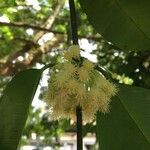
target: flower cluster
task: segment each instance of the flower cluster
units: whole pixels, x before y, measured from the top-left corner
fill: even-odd
[[[94,64],[88,60],[87,59],[83,59],[81,63],[80,54],[80,50],[78,46],[76,45],[72,45],[69,49],[69,50],[64,53],[64,57],[65,59],[64,63],[55,66],[50,76],[49,83],[49,85],[46,97],[46,101],[51,108],[53,113],[52,114],[54,118],[54,119],[65,118],[70,118],[74,120],[75,120],[76,108],[79,104],[82,108],[83,116],[83,120],[87,122],[92,120],[94,117],[94,115],[98,110],[104,113],[109,111],[109,106],[111,99],[111,97],[115,95],[117,92],[116,86],[108,81],[103,75],[96,70],[94,68]]]

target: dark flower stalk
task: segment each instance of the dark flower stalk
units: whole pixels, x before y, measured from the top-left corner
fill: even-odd
[[[76,13],[74,0],[69,0],[70,14],[71,25],[72,35],[72,40],[73,44],[78,45],[78,41],[77,26],[77,22]],[[76,109],[77,125],[77,150],[81,150],[83,149],[83,145],[82,132],[82,108],[79,106],[78,105]]]

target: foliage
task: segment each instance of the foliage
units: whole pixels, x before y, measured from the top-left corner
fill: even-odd
[[[92,24],[97,30],[107,40],[111,42],[115,45],[119,47],[123,50],[129,51],[132,50],[146,50],[150,48],[150,31],[149,27],[150,23],[148,20],[150,12],[149,5],[150,7],[150,1],[146,0],[142,2],[137,2],[136,0],[132,1],[119,1],[115,0],[115,1],[104,0],[98,1],[100,0],[95,0],[94,2],[91,0],[80,0],[81,5],[83,9],[84,9],[88,16],[88,18]]]
[[[16,149],[19,142],[24,125],[27,117],[28,111],[30,105],[38,85],[41,74],[40,70],[31,69],[23,72],[21,72],[14,77],[10,83],[9,81],[9,83],[4,91],[4,94],[0,100],[0,121],[1,119],[0,128],[0,149]],[[27,82],[29,80],[32,82]]]
[[[97,132],[98,136],[101,136],[97,139],[101,139],[100,142],[100,146],[102,150],[106,150],[111,148],[112,149],[118,150],[123,149],[123,150],[127,149],[131,149],[148,150],[150,147],[149,140],[150,142],[149,117],[150,116],[149,107],[150,103],[149,98],[150,100],[149,90],[135,87],[121,85],[119,86],[120,91],[118,95],[119,96],[114,97],[114,101],[112,103],[112,108],[109,114],[105,115],[100,114],[100,112],[97,116]],[[144,100],[143,98],[143,93],[145,96]]]
[[[36,86],[41,74],[40,70],[28,70],[24,72],[19,72],[29,68],[47,64],[47,63],[54,64],[56,61],[61,62],[61,57],[63,50],[67,48],[71,43],[71,34],[68,5],[66,1],[44,0],[36,0],[32,3],[28,1],[11,0],[4,1],[0,0],[0,76],[0,96],[5,86],[6,88],[0,104],[0,147],[4,147],[5,142],[14,143],[5,145],[12,146],[12,150],[16,147],[28,113],[30,103],[31,103]],[[78,30],[80,42],[85,39],[96,48],[92,53],[97,55],[98,64],[111,72],[113,80],[117,83],[131,84],[146,88],[150,88],[149,66],[150,58],[150,50],[149,52],[150,43],[149,38],[150,30],[149,26],[150,4],[149,0],[139,1],[113,1],[103,0],[99,1],[85,0],[76,1],[77,12]],[[121,87],[118,97],[114,97],[114,101],[111,105],[112,108],[107,115],[98,115],[98,120],[97,130],[101,148],[105,150],[113,149],[117,150],[124,149],[129,149],[145,150],[149,149],[149,137],[150,133],[148,116],[150,116],[148,109],[150,105],[149,90],[141,88],[128,86],[124,86],[118,85]],[[40,114],[41,110],[31,109],[23,135],[30,137],[31,133],[35,132],[40,136],[46,136],[45,140],[57,135],[57,133],[61,133],[68,128],[68,121],[53,122],[48,118],[47,113],[41,118]],[[91,125],[85,125],[84,135],[89,131],[95,131],[95,126]],[[8,85],[6,85],[13,75],[16,75]],[[86,46],[81,49],[86,50]],[[14,100],[12,105],[10,100]],[[7,135],[2,134],[7,131]],[[4,136],[7,136],[7,142]],[[83,13],[84,10],[87,14]],[[101,35],[97,34],[98,31]],[[80,3],[83,10],[80,7]],[[116,134],[116,140],[114,137]]]
[[[129,84],[127,81],[126,83],[125,79],[129,78],[131,82],[130,83],[131,84],[142,87],[146,88],[150,88],[149,68],[150,52],[150,50],[137,52],[132,52],[126,53],[117,49],[112,45],[110,44],[106,44],[102,42],[98,44],[97,48],[93,53],[97,55],[98,63],[102,66],[108,69],[113,73],[114,72],[117,74],[115,75],[114,73],[115,78],[121,83]]]

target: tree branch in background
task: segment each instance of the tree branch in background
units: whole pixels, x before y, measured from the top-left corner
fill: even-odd
[[[9,76],[13,75],[22,70],[24,70],[34,65],[38,60],[39,59],[40,59],[42,55],[47,53],[49,52],[55,47],[59,46],[59,44],[63,42],[65,38],[64,37],[63,35],[56,35],[56,36],[51,39],[51,40],[47,42],[43,45],[38,48],[34,51],[28,52],[28,57],[26,58],[22,61],[17,61],[14,63],[8,65],[7,63],[1,64],[0,65],[0,75],[3,76]]]
[[[52,32],[54,34],[62,34],[66,35],[66,33],[65,32],[61,32],[54,30],[53,30],[46,28],[38,26],[32,25],[21,23],[16,23],[8,22],[10,23],[4,22],[0,22],[0,26],[6,26],[24,28],[31,28],[37,30],[44,31],[42,33],[48,32]],[[98,37],[83,35],[79,35],[79,38],[85,38],[90,40],[99,41],[101,38],[102,40],[102,37]]]
[[[65,3],[65,0],[62,0],[58,1],[58,4],[55,8],[53,12],[54,13],[50,15],[46,21],[42,26],[42,28],[51,29],[53,25],[53,24],[55,21],[60,11],[63,7]],[[34,41],[38,41],[45,33],[44,31],[41,31],[37,33],[34,38]],[[59,34],[62,34],[60,31]]]
[[[38,41],[45,33],[46,31],[51,32],[51,29],[54,22],[61,9],[64,5],[64,0],[61,1],[60,0],[54,10],[54,13],[48,17],[48,18],[44,24],[40,27],[35,26],[21,23],[8,23],[0,22],[0,25],[19,27],[29,28],[33,28],[37,30],[43,30],[36,33],[35,34],[32,42],[36,44],[32,44],[30,41],[28,44],[28,42],[23,46],[21,50],[20,50],[8,57],[5,63],[1,63],[0,66],[0,74],[4,76],[11,75],[15,74],[16,73],[21,70],[23,70],[35,64],[35,60],[39,59],[39,57],[43,54],[48,52],[60,42],[64,40],[64,36],[61,32],[61,35],[55,35],[55,37],[46,43],[42,46],[36,49],[34,53],[33,52],[32,50],[30,53],[30,50],[37,44],[38,46]],[[20,62],[12,63],[17,60],[16,59],[17,57],[26,54],[24,53],[28,52],[28,57],[22,62]],[[58,33],[60,34],[60,32],[55,32],[55,34]]]
[[[13,61],[14,60],[18,57],[29,51],[31,47],[35,47],[38,45],[36,44],[35,43],[31,41],[27,41],[27,43],[23,46],[21,50],[18,51],[13,54],[8,56],[7,61],[8,62],[6,62],[8,66],[11,65],[11,64]]]
[[[33,25],[22,23],[16,22],[18,23],[8,22],[10,23],[6,22],[0,22],[0,26],[6,26],[13,27],[17,27],[21,28],[19,27],[26,28],[31,28],[37,30],[48,32],[51,32],[55,34],[64,34],[64,32],[54,31],[50,29],[38,26],[34,25]]]

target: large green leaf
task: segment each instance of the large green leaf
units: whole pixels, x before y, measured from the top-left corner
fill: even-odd
[[[150,90],[137,87],[119,85],[120,89],[118,96],[114,98],[113,102],[112,103],[110,113],[104,115],[99,113],[97,116],[97,134],[100,145],[100,149],[103,150],[150,150]]]
[[[79,0],[81,5],[83,9],[86,13],[90,22],[101,35],[107,40],[111,42],[115,45],[119,47],[124,50],[146,50],[150,48],[150,0]]]
[[[21,72],[15,76],[7,86],[4,92],[4,94],[1,100],[0,101],[0,150],[16,150],[21,136],[22,131],[26,121],[29,108],[33,98],[41,76],[41,70],[33,69],[31,69]]]

